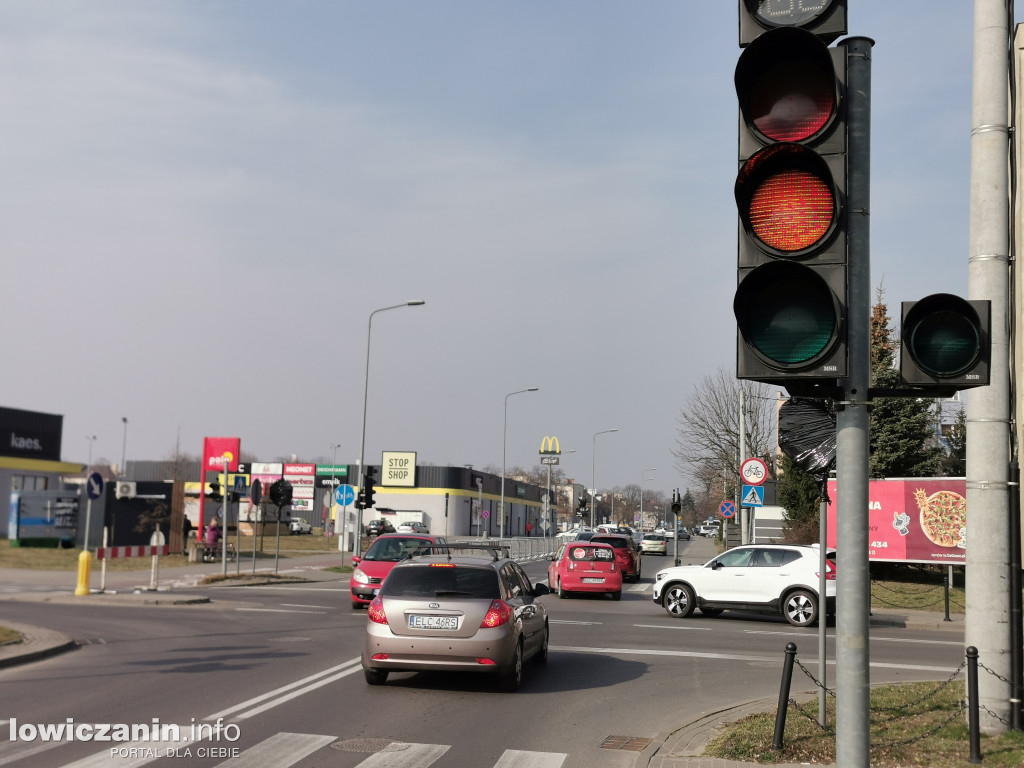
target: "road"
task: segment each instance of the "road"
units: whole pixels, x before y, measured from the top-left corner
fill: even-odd
[[[358,662],[366,613],[350,609],[346,575],[318,573],[312,583],[251,587],[203,587],[214,602],[197,606],[89,605],[0,599],[4,619],[58,628],[72,635],[82,647],[58,657],[0,671],[0,765],[30,768],[113,766],[286,766],[344,768],[420,767],[624,768],[634,765],[639,752],[615,748],[609,737],[629,737],[636,746],[665,736],[686,722],[750,699],[777,696],[785,644],[796,642],[800,661],[817,675],[817,630],[795,628],[771,616],[670,617],[649,600],[654,572],[672,558],[645,558],[643,583],[627,586],[620,602],[591,597],[562,600],[551,594],[542,598],[551,615],[551,653],[547,666],[529,664],[522,692],[498,694],[488,679],[464,675],[393,674],[383,688],[366,686]],[[872,628],[872,681],[946,679],[963,657],[961,634]],[[129,744],[11,739],[12,718],[16,721],[15,738],[27,724],[67,724],[69,717],[76,724],[177,724],[184,739],[196,724],[229,726],[213,739],[131,745],[144,750],[133,757],[111,759],[110,747],[129,749]],[[544,561],[523,566],[535,581],[544,579]],[[798,673],[793,690],[812,690],[811,681]]]

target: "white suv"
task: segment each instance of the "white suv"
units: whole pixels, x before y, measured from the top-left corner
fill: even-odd
[[[747,545],[728,550],[705,564],[665,568],[656,574],[652,600],[675,618],[688,618],[697,607],[705,615],[717,615],[728,609],[777,613],[796,626],[807,626],[815,623],[819,617],[820,604],[818,592],[820,549],[816,545]],[[825,613],[832,616],[835,610],[836,572],[834,557],[830,554],[826,561]]]

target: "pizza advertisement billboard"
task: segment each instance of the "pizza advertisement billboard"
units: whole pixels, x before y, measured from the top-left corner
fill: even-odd
[[[874,561],[953,565],[966,564],[966,478],[910,478],[869,481],[869,560]],[[828,545],[836,546],[836,517],[843,512],[836,510],[836,483],[834,479],[829,481],[828,528]]]

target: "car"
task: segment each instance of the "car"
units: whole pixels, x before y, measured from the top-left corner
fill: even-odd
[[[677,566],[664,569],[656,574],[652,600],[674,618],[687,618],[698,607],[703,615],[715,616],[726,610],[739,610],[779,614],[794,626],[808,626],[817,622],[822,606],[818,591],[820,551],[819,545],[743,545],[729,550],[702,565]],[[836,567],[833,553],[827,553],[824,610],[827,615],[835,615]]]
[[[377,595],[384,580],[395,564],[421,551],[428,551],[434,546],[448,545],[445,537],[432,535],[391,533],[378,536],[361,557],[353,556],[352,561],[353,569],[350,580],[350,597],[353,610],[370,604],[373,598]]]
[[[307,521],[301,518],[293,518],[289,525],[290,534],[312,534],[312,525]]]
[[[365,527],[366,535],[371,537],[389,533],[395,533],[396,530],[390,521],[383,519],[375,519],[367,523]]]
[[[720,526],[717,524],[709,524],[705,523],[700,526],[699,535],[706,537],[717,537],[720,532]]]
[[[690,541],[691,537],[690,533],[684,528],[680,528],[677,532],[677,539],[684,541]]]
[[[640,549],[643,554],[656,554],[667,555],[667,541],[664,535],[655,533],[646,533],[640,541]]]
[[[610,544],[591,541],[573,541],[561,545],[548,567],[548,584],[550,589],[557,594],[560,599],[567,597],[574,593],[589,593],[608,594],[616,601],[621,599],[622,583],[622,576],[615,558],[615,550]]]
[[[592,538],[600,532],[592,530],[579,530],[574,534],[573,540],[578,541],[588,541],[592,539]]]
[[[630,537],[617,534],[595,534],[589,541],[596,542],[603,542],[611,545],[615,551],[616,560],[624,580],[629,579],[635,582],[639,582],[641,575],[641,562],[634,543]]]
[[[533,585],[519,564],[508,558],[508,547],[460,545],[446,548],[443,554],[417,555],[394,566],[367,610],[367,619],[361,663],[367,685],[384,685],[390,673],[401,671],[475,672],[494,676],[501,689],[513,693],[522,685],[525,662],[534,657],[539,663],[548,660],[549,628],[547,609],[538,598],[550,592],[544,584]],[[481,557],[480,549],[491,550]]]
[[[407,521],[398,525],[396,532],[401,533],[429,533],[429,527],[424,523],[420,521]]]

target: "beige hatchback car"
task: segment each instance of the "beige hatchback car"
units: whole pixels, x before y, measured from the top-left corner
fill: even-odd
[[[537,598],[550,592],[544,584],[533,585],[519,564],[507,558],[507,547],[474,546],[492,551],[490,557],[463,553],[466,545],[451,546],[447,554],[420,556],[395,564],[369,606],[362,663],[367,684],[383,685],[392,671],[464,671],[494,675],[503,691],[516,691],[522,685],[524,662],[531,658],[547,661],[549,632],[547,611]]]

